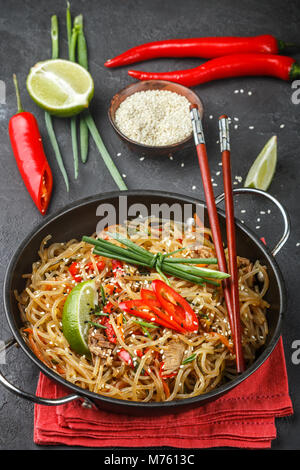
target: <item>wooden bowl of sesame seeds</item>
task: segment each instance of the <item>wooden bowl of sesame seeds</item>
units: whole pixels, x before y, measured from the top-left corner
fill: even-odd
[[[203,105],[197,94],[187,87],[171,82],[159,80],[141,81],[129,85],[113,96],[107,113],[111,124],[117,134],[132,150],[140,155],[148,155],[155,156],[170,155],[191,146],[193,141],[192,134],[192,129],[189,111],[190,104],[196,104],[202,118],[203,114]]]

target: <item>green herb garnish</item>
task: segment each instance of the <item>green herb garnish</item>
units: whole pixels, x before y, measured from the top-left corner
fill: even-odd
[[[117,259],[126,263],[156,269],[159,274],[164,278],[166,282],[169,282],[165,275],[167,274],[201,285],[205,283],[213,284],[218,286],[220,284],[210,278],[221,280],[229,277],[229,274],[222,272],[206,268],[190,265],[192,259],[184,258],[169,258],[173,253],[162,254],[162,253],[153,254],[128,239],[123,237],[116,233],[108,233],[111,237],[127,247],[125,248],[115,245],[107,240],[99,239],[95,239],[87,236],[83,236],[82,240],[95,246],[93,253],[102,256],[113,259]],[[214,258],[209,259],[201,258],[193,258],[192,263],[202,264],[210,262],[215,262]]]
[[[191,362],[195,359],[197,355],[195,353],[193,354],[187,358],[182,361],[182,365],[185,365]]]

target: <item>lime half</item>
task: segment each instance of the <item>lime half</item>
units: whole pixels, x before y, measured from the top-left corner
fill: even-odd
[[[63,333],[71,348],[76,352],[83,355],[85,354],[89,354],[89,350],[87,342],[87,337],[91,312],[95,307],[97,295],[94,281],[85,281],[80,283],[74,287],[68,296],[63,309],[62,323]]]
[[[247,187],[259,189],[266,191],[268,188],[271,182],[275,172],[277,160],[277,136],[272,136],[269,140],[264,147],[254,162],[249,171],[245,181],[244,186]]]
[[[65,117],[76,115],[88,107],[94,92],[94,85],[93,80],[89,72],[78,64],[67,60],[57,59],[37,63],[31,69],[26,82],[28,91],[32,99],[41,107],[46,110],[51,114],[58,116]]]

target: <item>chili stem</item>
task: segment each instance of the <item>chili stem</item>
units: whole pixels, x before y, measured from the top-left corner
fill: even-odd
[[[20,113],[24,112],[24,108],[23,110],[21,101],[19,88],[17,79],[16,74],[13,74],[13,80],[15,88],[17,101],[17,107],[18,111],[16,112]]]

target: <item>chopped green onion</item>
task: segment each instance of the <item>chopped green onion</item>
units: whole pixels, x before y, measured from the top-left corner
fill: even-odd
[[[89,321],[88,323],[97,328],[99,328],[106,329],[107,327],[105,326],[92,321]]]
[[[182,361],[182,365],[185,365],[193,361],[195,360],[193,359],[195,359],[197,355],[195,353],[193,354],[184,360]]]
[[[138,325],[143,326],[147,328],[157,328],[160,326],[153,323],[150,323],[142,321],[136,320],[132,320],[133,322],[134,323]]]
[[[102,285],[101,284],[100,289],[102,300],[103,306],[105,306],[106,302],[106,298],[104,289]]]

